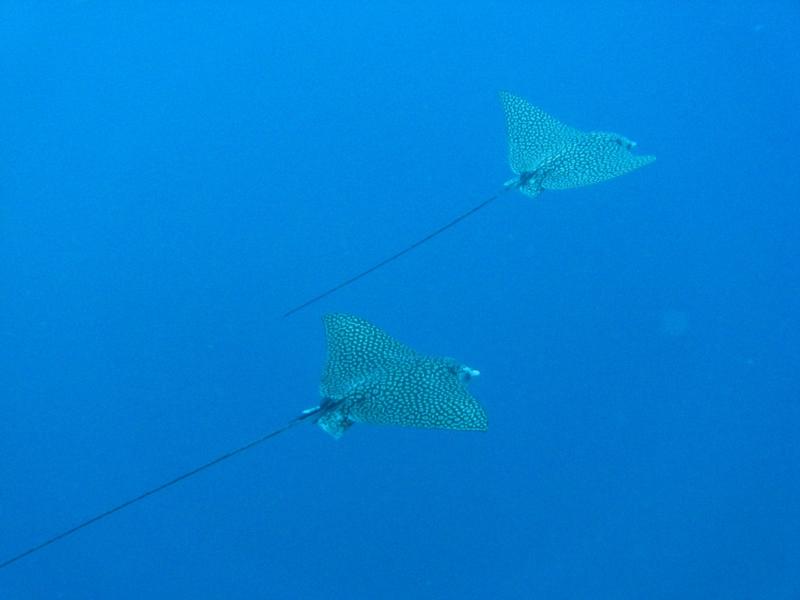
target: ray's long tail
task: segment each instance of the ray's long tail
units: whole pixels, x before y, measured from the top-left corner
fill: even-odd
[[[221,455],[170,480],[148,490],[55,535],[50,538],[28,548],[12,557],[0,562],[0,570],[81,530],[170,487],[194,476],[220,463],[245,452],[286,431],[303,422],[315,420],[326,407],[322,405],[305,411],[281,427],[266,434],[236,449]]]
[[[496,200],[510,189],[515,189],[519,184],[519,180],[513,180],[492,196],[415,242],[357,274],[345,280],[285,312],[282,317],[288,317],[342,289],[385,266],[429,241],[481,210]]]

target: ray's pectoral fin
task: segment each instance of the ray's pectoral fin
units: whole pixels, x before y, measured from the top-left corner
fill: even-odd
[[[581,132],[564,124],[519,96],[504,91],[499,93],[505,116],[508,146],[508,160],[512,171],[517,174],[532,172],[546,159],[581,135]]]
[[[541,184],[544,189],[569,189],[599,183],[622,175],[651,163],[655,160],[655,156],[647,155],[637,155],[632,152],[636,143],[618,134],[603,132],[591,132],[584,135],[562,151],[544,171]]]
[[[449,358],[426,357],[400,343],[369,323],[351,315],[335,314],[325,316],[328,345],[328,359],[320,388],[324,401],[330,403],[328,408],[323,408],[317,422],[323,430],[338,438],[355,422],[409,427],[481,431],[488,429],[488,421],[483,407],[467,390],[467,382],[480,373]]]
[[[356,422],[393,425],[408,427],[479,431],[487,430],[488,422],[484,409],[467,390],[466,382],[478,372],[447,359],[419,357],[415,360],[406,362],[384,373],[363,390],[358,401],[351,405],[350,416]]]

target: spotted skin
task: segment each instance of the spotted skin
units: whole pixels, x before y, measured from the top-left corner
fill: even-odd
[[[581,132],[562,123],[520,97],[507,92],[499,92],[505,115],[509,150],[509,164],[515,175],[534,171],[544,160],[553,155],[579,137]]]
[[[632,153],[635,143],[618,134],[602,132],[583,132],[565,125],[523,99],[507,92],[500,93],[505,115],[509,146],[509,163],[512,171],[520,177],[510,182],[526,195],[535,196],[545,190],[569,189],[593,184],[617,177],[653,162],[654,156],[636,155]]]
[[[486,414],[476,399],[467,391],[463,365],[451,359],[424,356],[395,340],[378,328],[355,316],[344,314],[329,314],[324,317],[328,354],[320,388],[323,399],[333,401],[332,407],[324,412],[317,422],[326,431],[338,438],[355,422],[408,427],[480,431],[486,430],[488,425]]]

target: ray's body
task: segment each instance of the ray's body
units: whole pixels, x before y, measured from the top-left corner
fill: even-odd
[[[485,431],[488,426],[487,417],[481,405],[466,389],[466,383],[480,373],[452,359],[425,356],[404,345],[370,323],[352,315],[339,313],[326,315],[324,319],[327,347],[327,358],[320,388],[321,404],[306,410],[283,426],[119,504],[47,539],[0,563],[2,569],[107,517],[251,449],[304,422],[314,422],[337,439],[355,423],[379,424],[409,427],[474,431]]]
[[[562,123],[520,97],[507,92],[501,92],[500,97],[504,111],[507,131],[509,165],[515,176],[498,192],[428,235],[355,275],[287,311],[283,316],[287,317],[348,286],[424,244],[492,203],[509,190],[518,189],[525,195],[534,197],[546,190],[561,190],[586,186],[617,177],[653,162],[654,156],[636,155],[631,152],[637,146],[634,142],[618,134],[605,132],[583,132]]]

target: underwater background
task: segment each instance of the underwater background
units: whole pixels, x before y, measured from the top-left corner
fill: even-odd
[[[470,387],[490,415],[487,434],[356,426],[337,442],[312,425],[291,431],[0,570],[0,599],[164,598],[661,598],[800,599],[800,421],[799,216],[800,5],[794,1],[715,3],[560,2],[44,3],[3,1],[0,13],[0,561],[285,423],[316,402],[325,352],[321,315],[338,310],[363,317],[420,352],[455,357],[483,373]],[[659,157],[655,164],[603,184],[528,198],[514,191],[422,248],[287,320],[283,312],[414,241],[492,195],[510,176],[499,90],[518,94],[574,128],[616,131],[638,142],[638,152]]]

